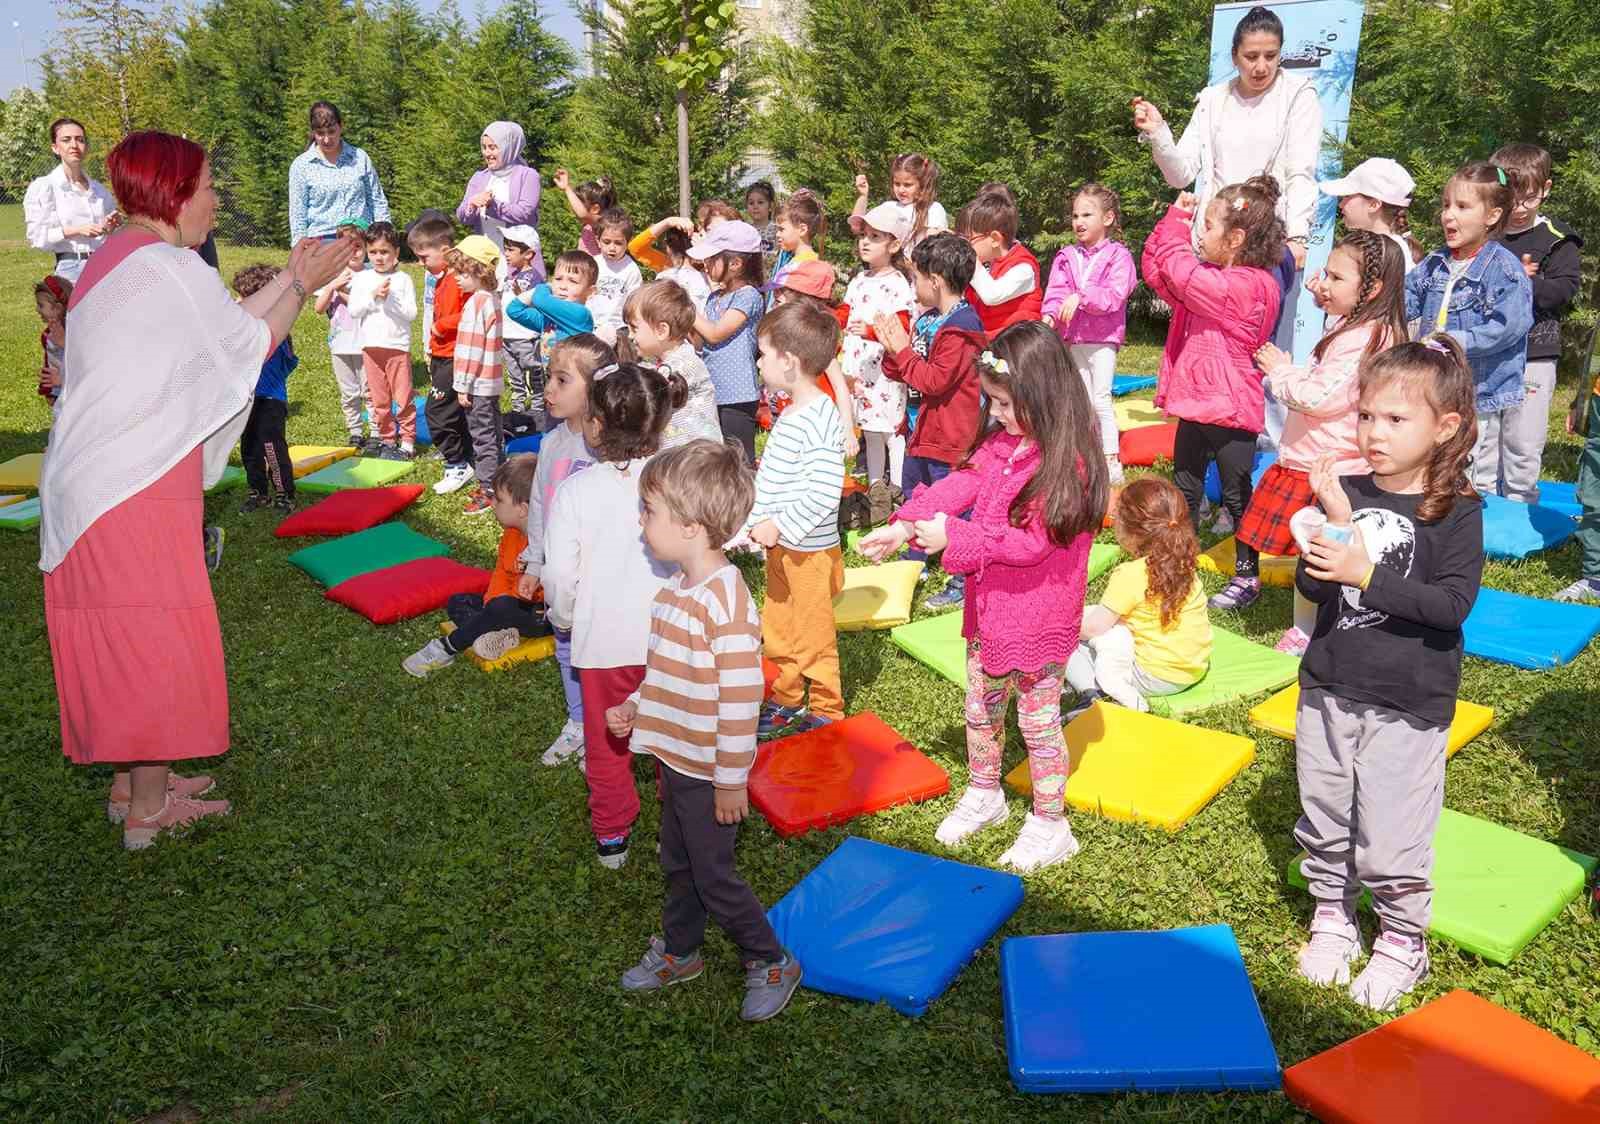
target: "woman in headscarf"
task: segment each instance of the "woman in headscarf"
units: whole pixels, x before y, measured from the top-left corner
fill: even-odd
[[[459,222],[489,238],[503,255],[502,232],[504,227],[522,225],[538,228],[541,182],[537,171],[525,163],[522,156],[525,140],[524,130],[514,122],[498,121],[487,125],[481,137],[480,146],[485,168],[472,175],[456,215]],[[534,267],[543,276],[545,269],[542,254],[536,245]]]

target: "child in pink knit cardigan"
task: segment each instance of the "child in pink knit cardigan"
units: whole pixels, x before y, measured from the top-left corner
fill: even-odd
[[[1076,647],[1084,607],[1088,550],[1108,505],[1108,471],[1088,394],[1055,330],[1037,321],[1018,323],[1000,332],[976,365],[986,400],[979,420],[978,437],[964,462],[946,478],[920,491],[887,525],[860,541],[861,553],[880,562],[913,538],[924,551],[944,550],[943,566],[952,573],[968,575],[962,632],[968,643],[966,715],[970,784],[936,832],[937,841],[952,847],[985,827],[1003,823],[1010,813],[999,785],[1006,711],[1012,691],[1018,694],[1018,722],[1029,753],[1034,809],[1000,862],[1026,872],[1068,859],[1079,849],[1063,811],[1068,762],[1059,715],[1065,664]]]

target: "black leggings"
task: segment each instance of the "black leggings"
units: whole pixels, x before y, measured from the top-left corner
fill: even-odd
[[[754,402],[718,405],[719,422],[725,442],[738,444],[744,452],[747,464],[753,467],[755,463],[755,436],[757,428],[757,418],[758,402]]]
[[[241,456],[250,492],[267,496],[270,486],[280,497],[294,497],[295,483],[285,435],[287,411],[286,403],[273,398],[255,397],[241,439]]]
[[[498,596],[485,603],[481,596],[472,594],[455,594],[449,600],[446,607],[447,616],[458,627],[443,639],[447,649],[458,654],[468,648],[479,637],[489,632],[515,627],[525,639],[550,634],[551,629],[540,612],[531,603],[509,595]]]
[[[1214,459],[1218,467],[1223,505],[1238,528],[1252,495],[1252,475],[1257,435],[1247,430],[1179,419],[1174,448],[1174,482],[1187,502],[1192,523],[1197,531],[1207,465]],[[1256,549],[1236,540],[1236,577],[1253,578],[1258,576],[1259,556]]]

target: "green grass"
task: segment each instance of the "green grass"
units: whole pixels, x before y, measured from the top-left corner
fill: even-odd
[[[614,983],[658,926],[661,880],[650,855],[658,816],[647,794],[633,863],[617,874],[595,865],[579,772],[537,764],[564,717],[554,668],[547,663],[496,676],[457,666],[420,683],[401,672],[400,659],[436,633],[437,616],[379,629],[332,603],[284,558],[299,544],[273,539],[270,515],[237,516],[238,493],[207,500],[207,519],[227,526],[228,554],[215,580],[229,671],[233,748],[213,769],[236,814],[183,840],[128,856],[102,814],[108,770],[72,768],[62,758],[34,535],[0,535],[6,735],[0,758],[0,946],[6,948],[6,1017],[0,1021],[0,1118],[40,1120],[129,1119],[185,1105],[210,1118],[241,1110],[282,1119],[838,1120],[1025,1119],[1256,1121],[1301,1119],[1282,1095],[1031,1098],[1015,1094],[1007,1077],[995,940],[921,1020],[804,990],[779,1020],[753,1028],[736,1021],[741,976],[729,943],[713,934],[702,980],[653,999],[625,999]],[[1235,929],[1283,1064],[1289,1065],[1384,1021],[1341,996],[1297,982],[1291,963],[1307,919],[1307,900],[1283,884],[1297,807],[1291,745],[1261,735],[1258,761],[1176,836],[1078,814],[1079,857],[1028,880],[1026,902],[1000,935],[1230,923]],[[1593,648],[1568,668],[1539,674],[1468,659],[1462,694],[1497,709],[1496,725],[1449,764],[1446,802],[1452,807],[1590,852],[1600,850],[1596,699],[1600,652]],[[1461,986],[1480,993],[1591,1052],[1600,1051],[1600,927],[1574,903],[1508,968],[1434,944],[1434,973],[1412,1005]],[[961,694],[874,632],[839,637],[850,708],[873,709],[948,768],[956,792],[966,779]],[[13,240],[0,245],[0,459],[42,447],[48,415],[34,391],[38,330],[27,289],[47,264]],[[740,866],[765,902],[775,901],[851,832],[923,851],[952,797],[785,842],[758,819],[742,831]],[[291,381],[291,439],[330,442],[342,434],[320,320],[307,314],[295,334],[302,365]],[[495,528],[460,516],[460,498],[428,496],[403,517],[474,564],[492,563]],[[1549,596],[1577,574],[1571,546],[1520,565],[1490,565],[1490,585]],[[1244,616],[1249,635],[1273,639],[1289,620],[1289,593],[1276,590]],[[1577,445],[1554,439],[1547,474],[1571,479]],[[1249,734],[1242,705],[1202,715],[1202,724]],[[1160,347],[1148,341],[1125,352],[1123,369],[1154,369]],[[996,835],[976,846],[973,861],[992,863],[1010,839]],[[1023,755],[1013,729],[1007,767]],[[224,250],[227,275],[246,255]]]

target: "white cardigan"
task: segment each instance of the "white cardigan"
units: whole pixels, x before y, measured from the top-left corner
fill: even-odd
[[[232,299],[217,273],[193,251],[160,242],[133,251],[82,298],[67,314],[66,371],[59,409],[41,471],[40,569],[51,573],[94,520],[161,478],[203,442],[206,486],[219,480],[247,419],[257,380],[271,344],[269,326]]]
[[[1281,70],[1276,80],[1251,115],[1261,122],[1254,136],[1260,148],[1260,163],[1255,173],[1270,172],[1282,190],[1278,208],[1290,238],[1308,238],[1318,200],[1316,169],[1323,139],[1323,117],[1320,101],[1310,80]],[[1203,213],[1211,198],[1228,184],[1215,182],[1213,162],[1214,134],[1223,99],[1228,97],[1233,78],[1204,88],[1197,97],[1194,113],[1176,144],[1169,126],[1165,123],[1152,135],[1140,134],[1140,142],[1150,146],[1156,163],[1170,187],[1182,189],[1194,184],[1198,215]],[[1195,222],[1197,235],[1202,224]]]

